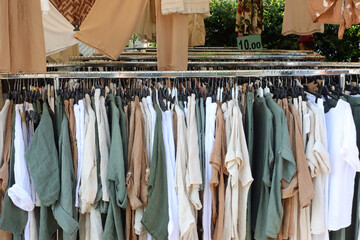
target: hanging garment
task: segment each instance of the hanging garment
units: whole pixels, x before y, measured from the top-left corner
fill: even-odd
[[[6,128],[2,129],[7,131],[5,131],[4,145],[1,157],[0,178],[0,214],[2,211],[4,198],[6,190],[8,186],[9,176],[9,165],[10,157],[11,145],[14,145],[11,142],[12,122],[13,108],[13,100],[11,100],[8,105],[7,100],[5,104],[5,105],[1,111],[2,114],[6,112],[7,112],[6,120],[2,118],[2,122],[6,122]],[[7,240],[11,240],[12,238],[12,234],[6,231],[2,230],[0,230],[0,239]],[[8,111],[4,111],[7,107]]]
[[[236,31],[243,34],[261,34],[261,33],[263,29],[263,5],[262,1],[258,0],[238,0],[238,5],[236,19]]]
[[[109,152],[110,144],[110,137],[108,120],[105,109],[105,101],[103,96],[100,96],[100,89],[96,89],[94,94],[96,115],[98,128],[99,144],[99,148],[101,157],[100,162],[100,170],[102,190],[102,201],[109,202],[109,196],[107,187],[106,180],[108,165]]]
[[[211,233],[212,209],[212,196],[210,188],[210,181],[212,174],[212,166],[210,163],[210,159],[211,153],[213,149],[215,138],[215,127],[217,104],[212,102],[211,97],[207,97],[206,100],[206,111],[205,109],[206,114],[205,135],[205,179],[204,186],[203,209],[203,216],[202,220],[203,224],[203,239],[206,240],[211,239],[212,234]]]
[[[219,102],[216,113],[216,121],[215,140],[213,150],[211,154],[210,161],[211,166],[212,164],[212,176],[210,182],[210,187],[212,194],[212,217],[211,226],[212,238],[216,240],[222,239],[223,233],[224,224],[225,206],[225,177],[228,173],[227,174],[225,166],[226,144],[225,123],[222,111]]]
[[[227,146],[227,151],[225,161],[225,165],[229,175],[226,191],[225,203],[229,202],[229,204],[225,204],[225,215],[223,239],[238,239],[245,240],[246,234],[244,230],[246,227],[246,211],[249,188],[253,180],[250,167],[249,156],[245,136],[242,119],[241,111],[236,102],[230,111],[232,112],[233,117],[230,140]],[[237,101],[233,100],[228,103]]]
[[[163,112],[162,119],[162,129],[164,141],[165,150],[166,158],[167,186],[168,200],[168,206],[169,220],[167,230],[168,228],[168,239],[173,240],[180,240],[179,221],[179,214],[181,214],[179,211],[178,197],[175,188],[175,169],[176,165],[175,158],[175,151],[173,131],[172,123],[173,125],[172,116],[172,112],[168,110],[169,111]]]
[[[53,5],[67,20],[72,26],[78,25],[80,26],[92,8],[95,2],[95,0],[76,0],[70,1],[54,0],[50,0],[50,1]]]
[[[157,51],[158,71],[187,71],[188,55],[188,15],[175,13],[176,14],[165,15],[161,12],[162,0],[155,0],[156,12],[156,28],[157,32],[156,36],[157,44]]]
[[[151,2],[154,2],[154,0],[149,0],[146,5],[145,9],[141,17],[135,30],[134,34],[137,34],[140,39],[144,39],[147,41],[152,42],[156,41],[156,22],[152,20],[153,18],[153,14],[151,8]]]
[[[64,106],[65,114],[68,120],[69,135],[70,137],[71,153],[73,162],[74,176],[77,176],[78,158],[78,153],[76,137],[76,126],[74,110],[74,98],[70,98],[69,100],[65,100],[64,102]],[[76,184],[76,180],[75,178],[75,182]]]
[[[123,221],[122,213],[121,209],[125,209],[128,204],[126,184],[126,175],[124,166],[124,162],[122,144],[122,140],[120,132],[120,128],[119,119],[120,116],[118,108],[116,106],[113,96],[109,96],[110,101],[111,121],[111,135],[113,140],[110,145],[109,166],[107,174],[107,185],[109,189],[109,194],[110,198],[109,207],[104,229],[103,239],[111,239],[115,238],[120,240],[124,239],[125,235],[123,227],[124,226]]]
[[[322,33],[324,32],[324,24],[318,23],[313,23],[312,19],[308,10],[306,0],[287,0],[285,4],[284,16],[283,20],[282,33],[284,35],[294,34],[299,35],[309,35],[317,32]]]
[[[166,166],[166,157],[165,153],[163,136],[162,125],[162,113],[158,105],[155,105],[156,114],[157,114],[155,129],[154,141],[150,175],[148,185],[149,202],[146,208],[141,222],[153,238],[161,240],[165,240],[168,239],[168,224],[169,220],[168,197],[167,181]],[[155,217],[159,220],[154,221]]]
[[[161,0],[161,13],[165,15],[169,15],[175,13],[190,14],[194,13],[198,13],[208,17],[210,16],[210,12],[209,1],[205,0]]]
[[[281,189],[281,183],[282,179],[289,183],[290,183],[296,171],[296,166],[291,149],[288,130],[285,113],[280,106],[275,103],[270,94],[266,94],[265,97],[267,105],[273,114],[274,143],[273,147],[274,157],[274,162],[270,162],[271,166],[273,163],[273,168],[269,201],[269,205],[266,217],[268,221],[266,225],[266,236],[273,238],[276,238],[280,231],[281,223],[284,211],[282,204]]]
[[[204,18],[202,15],[198,14],[189,14],[189,23],[188,27],[189,41],[188,45],[191,47],[200,46],[206,45],[205,44],[206,31],[205,28]]]
[[[3,159],[2,159],[5,142],[6,134],[7,128],[6,130],[7,122],[7,118],[10,107],[10,100],[6,99],[5,103],[0,112],[0,158],[1,156],[0,163],[0,167],[3,163]]]
[[[44,33],[40,3],[40,0],[32,0],[28,1],[20,0],[5,0],[0,2],[0,14],[1,18],[0,23],[0,50],[1,54],[0,63],[0,73],[42,73],[46,72],[46,59]]]
[[[176,156],[175,187],[178,195],[179,209],[181,209],[181,214],[179,214],[180,239],[198,239],[196,224],[196,213],[193,205],[190,199],[189,193],[187,190],[189,180],[185,179],[190,177],[189,176],[187,168],[188,162],[188,134],[185,119],[185,114],[178,105],[175,105],[175,109],[177,116],[177,143],[178,141]]]
[[[267,239],[266,234],[267,221],[266,220],[268,209],[270,195],[271,177],[273,169],[271,164],[274,160],[273,145],[273,136],[274,132],[273,127],[273,115],[267,105],[264,97],[254,98],[253,112],[254,124],[254,145],[263,151],[253,151],[253,168],[252,170],[254,181],[252,185],[251,199],[252,203],[251,214],[251,227],[254,232],[254,239]]]
[[[75,195],[76,199],[75,200],[75,207],[79,207],[79,194],[80,182],[82,175],[82,167],[84,156],[84,154],[85,143],[86,122],[85,118],[86,108],[84,104],[84,100],[82,99],[78,101],[78,103],[74,105],[74,111],[76,123],[76,140],[78,152],[78,164],[77,169],[78,169],[76,178],[77,180],[76,190]],[[93,145],[92,145],[95,149],[95,132],[94,134],[94,138]],[[91,109],[91,101],[89,97],[89,103],[88,103]],[[93,131],[95,130],[95,119],[94,120]],[[96,148],[95,151],[95,161],[96,159]],[[95,118],[96,118],[94,113],[93,113]],[[97,183],[96,181],[96,185],[97,187]]]
[[[0,219],[0,228],[5,231],[12,233],[14,239],[21,239],[25,236],[22,236],[24,230],[28,220],[28,213],[14,205],[14,204],[8,195],[8,191],[6,191],[4,197]],[[15,183],[14,171],[15,149],[14,143],[15,133],[15,120],[16,116],[15,111],[15,106],[14,104],[12,111],[13,112],[11,122],[11,139],[10,144],[11,144],[9,164],[9,175],[8,188],[12,187]]]
[[[330,24],[335,24],[340,25],[338,32],[338,38],[342,39],[346,26],[348,29],[351,25],[355,25],[360,23],[360,0],[335,0],[321,1],[317,0],[317,1],[308,0],[307,2],[308,6],[313,22],[323,23]]]
[[[253,164],[252,160],[253,156],[254,130],[254,125],[253,127],[254,122],[253,111],[253,93],[248,91],[246,95],[246,99],[245,120],[245,132],[246,140],[248,148],[251,171],[253,171]],[[252,217],[251,213],[252,203],[251,205],[252,186],[250,186],[249,192],[248,194],[246,220],[247,221],[246,226],[246,240],[252,240],[251,222]]]
[[[306,146],[306,153],[307,159],[313,179],[314,189],[314,196],[311,207],[311,231],[313,235],[318,235],[323,233],[328,230],[325,227],[325,200],[324,196],[325,190],[325,178],[330,172],[330,166],[329,155],[326,144],[327,143],[325,127],[322,120],[321,111],[315,104],[310,101],[308,101],[307,105],[310,110],[310,129],[309,138],[308,142]]]
[[[135,1],[99,0],[97,0],[85,20],[81,25],[80,30],[75,34],[75,38],[110,58],[116,60],[120,55],[124,49],[135,29],[146,7],[147,0]]]
[[[50,239],[51,237],[58,227],[58,225],[53,215],[54,214],[51,207],[55,207],[55,203],[59,199],[60,191],[60,175],[58,155],[55,139],[53,123],[46,103],[43,103],[43,110],[40,122],[34,134],[33,138],[25,155],[26,160],[29,167],[29,171],[34,183],[36,191],[41,202],[40,217],[40,224],[39,239]],[[69,221],[70,226],[73,223]]]
[[[46,14],[43,13],[42,21],[43,21],[45,41],[46,53],[47,56],[60,52],[78,43],[78,41],[74,38],[75,34],[73,30],[74,28],[62,14],[50,3],[50,7],[48,13]]]
[[[328,148],[330,157],[331,169],[329,183],[329,204],[328,229],[334,231],[347,227],[351,224],[352,203],[354,192],[354,181],[356,172],[360,170],[360,164],[358,156],[359,151],[356,145],[356,129],[352,115],[350,105],[341,98],[337,103],[335,108],[330,109],[328,113],[326,113],[326,123],[327,129],[332,129],[326,133],[328,133],[327,137],[328,141]]]

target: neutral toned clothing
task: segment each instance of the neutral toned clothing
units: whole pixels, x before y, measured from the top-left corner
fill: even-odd
[[[142,39],[152,42],[156,41],[156,23],[157,22],[153,21],[153,17],[155,17],[155,12],[156,11],[152,12],[151,6],[155,7],[155,0],[149,0],[147,3],[143,13],[139,21],[135,30],[134,34],[136,34]]]
[[[300,35],[309,35],[317,32],[324,33],[324,24],[318,23],[313,23],[312,19],[309,12],[307,5],[307,0],[287,0],[285,4],[284,17],[283,16],[282,34],[285,35],[293,34]]]
[[[187,71],[188,55],[188,15],[176,13],[168,15],[164,15],[161,10],[162,6],[162,0],[155,0],[156,12],[156,28],[157,32],[156,36],[157,46],[157,51],[158,71]]]
[[[188,33],[189,37],[188,44],[190,47],[201,46],[205,45],[206,30],[205,29],[204,17],[202,15],[198,14],[190,14],[189,17]]]
[[[47,56],[60,52],[78,43],[78,42],[74,37],[75,35],[74,28],[62,14],[54,7],[52,3],[49,3],[49,10],[47,14],[43,14],[42,20],[43,22],[45,42],[46,52]]]
[[[203,208],[203,216],[202,220],[203,224],[203,240],[210,240],[212,235],[211,232],[212,210],[212,194],[210,188],[210,181],[212,174],[212,166],[210,163],[210,157],[213,149],[215,138],[215,127],[217,104],[213,103],[210,97],[206,97],[206,113],[205,136],[205,178],[204,185]]]
[[[352,115],[350,105],[341,98],[337,103],[335,108],[330,109],[326,114],[326,128],[332,130],[327,132],[328,146],[331,167],[331,171],[329,177],[329,202],[328,229],[335,231],[349,226],[351,222],[352,203],[354,192],[354,181],[356,172],[360,171],[360,164],[358,156],[359,152],[356,143],[356,129]]]
[[[0,63],[0,73],[46,73],[46,59],[44,33],[42,18],[41,8],[39,0],[31,0],[27,1],[19,0],[5,0],[0,2],[0,50],[1,54]]]
[[[187,182],[186,178],[189,177],[187,172],[188,156],[188,133],[185,120],[185,114],[178,105],[175,105],[175,109],[177,116],[177,144],[175,175],[175,187],[178,195],[179,209],[181,209],[181,214],[179,214],[179,219],[180,239],[198,239],[197,229],[196,222],[196,211],[193,204],[191,202],[189,194],[187,190]]]
[[[71,149],[71,156],[72,156],[74,172],[75,176],[77,176],[78,158],[78,153],[76,135],[76,126],[74,110],[74,99],[72,98],[64,101],[64,109],[66,116],[68,120],[69,130],[70,141]]]
[[[84,104],[85,100],[86,99],[82,99],[77,102],[79,103],[74,105],[74,111],[76,123],[76,136],[78,152],[78,169],[76,179],[77,177],[77,182],[75,196],[76,197],[75,202],[75,207],[79,207],[79,195],[80,181],[82,174],[82,166],[84,157],[85,137],[85,127],[86,129],[85,118],[86,108]],[[90,96],[88,100],[87,99],[89,105],[92,110]],[[92,111],[94,115],[94,123],[95,123],[96,117],[95,118],[95,113]],[[95,124],[93,126],[93,131],[95,131]],[[94,134],[94,144],[95,142],[95,132]],[[96,153],[96,148],[95,151]]]
[[[345,29],[352,25],[360,23],[360,0],[338,0],[320,1],[318,0],[314,1],[308,0],[307,2],[309,11],[312,18],[313,22],[316,22],[330,24],[335,24],[340,25],[338,32],[338,38],[342,40]]]
[[[91,101],[89,95],[86,95],[84,102],[85,123],[84,132],[84,151],[82,167],[81,172],[81,183],[79,191],[80,207],[80,211],[82,214],[89,213],[95,201],[96,196],[97,192],[97,165],[95,139],[95,114],[91,107]]]
[[[15,137],[14,141],[15,149],[15,158],[14,169],[15,183],[8,191],[9,196],[15,205],[25,211],[29,212],[33,210],[35,206],[32,200],[31,191],[30,175],[28,169],[25,157],[25,145],[23,137],[20,112],[20,108],[24,108],[23,104],[17,104],[15,107]]]
[[[328,230],[325,227],[325,201],[324,197],[325,191],[325,176],[330,173],[330,166],[329,155],[326,144],[327,144],[326,131],[321,114],[321,110],[315,106],[316,105],[309,101],[308,100],[307,105],[309,107],[310,127],[309,138],[308,142],[306,146],[306,154],[308,163],[311,173],[313,179],[314,189],[314,197],[312,201],[311,210],[311,230],[312,234],[317,235],[323,233]]]
[[[210,16],[210,13],[209,2],[205,0],[161,0],[161,13],[165,15],[176,13],[181,13],[186,14],[197,13],[202,14],[205,16]]]
[[[225,204],[225,215],[223,239],[237,239],[244,240],[246,236],[246,217],[246,212],[249,188],[253,180],[250,167],[249,156],[246,141],[243,125],[242,117],[240,109],[236,102],[230,110],[233,116],[230,140],[227,146],[227,151],[225,161],[226,168],[229,173],[228,184],[226,190],[225,202],[229,202],[231,204]]]
[[[0,112],[0,158],[1,156],[0,163],[0,167],[3,163],[3,153],[5,140],[6,134],[7,118],[10,106],[10,100],[6,100],[5,103]]]
[[[134,32],[139,21],[145,9],[147,1],[145,0],[134,1],[128,0],[124,1],[110,0],[97,0],[94,4],[86,18],[81,25],[80,30],[75,34],[75,38],[110,58],[116,60],[120,55]]]
[[[50,1],[56,8],[67,20],[69,22],[74,26],[77,24],[80,25],[84,20],[88,14],[92,7],[95,1],[96,0],[76,0],[72,1],[50,0]]]
[[[175,151],[173,131],[172,123],[173,125],[172,116],[172,111],[163,112],[162,124],[162,128],[166,158],[167,183],[168,203],[169,220],[168,225],[168,239],[172,240],[176,240],[180,239],[179,220],[179,208],[178,197],[175,188],[175,169],[176,165],[175,158]]]
[[[210,182],[210,188],[212,192],[212,220],[211,224],[212,238],[216,240],[222,239],[223,233],[224,224],[225,206],[225,170],[226,141],[225,130],[225,123],[223,114],[219,102],[216,113],[216,121],[215,140],[213,150],[211,154],[210,161],[211,166],[212,164],[212,176]]]
[[[107,118],[106,112],[104,112],[105,104],[103,107],[104,101],[104,97],[100,97],[100,89],[96,89],[94,97],[95,101],[95,107],[97,122],[99,141],[100,153],[101,157],[100,166],[100,171],[102,190],[103,193],[102,198],[103,201],[108,202],[109,200],[109,196],[106,181],[108,163],[109,155],[109,143],[110,141],[108,131],[109,133],[109,126]]]

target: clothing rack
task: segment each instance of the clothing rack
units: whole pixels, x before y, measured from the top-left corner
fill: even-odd
[[[242,67],[257,68],[308,68],[360,68],[360,63],[350,62],[285,62],[237,62],[188,62],[188,67],[216,67],[233,68],[237,67],[242,68]],[[72,68],[95,67],[157,67],[157,62],[133,62],[111,61],[95,61],[93,62],[78,62],[56,63],[48,63],[47,66],[49,68],[66,68],[70,67]]]
[[[356,75],[360,75],[360,68],[355,69],[327,69],[323,70],[315,69],[303,69],[299,70],[291,69],[255,70],[220,71],[151,71],[115,72],[53,72],[38,74],[0,74],[0,79],[38,79],[55,78],[78,79],[105,78],[109,79],[120,78],[211,78],[234,77],[274,77],[311,76],[333,76]]]
[[[317,61],[324,60],[325,57],[318,55],[285,55],[287,56],[279,55],[232,55],[228,54],[220,55],[214,55],[206,54],[202,55],[189,55],[188,57],[189,61],[202,61],[206,60],[221,61],[283,61],[287,60],[292,61]],[[126,56],[120,56],[117,60],[130,61],[140,61],[138,60],[147,61],[156,61],[157,59],[156,55],[150,56],[142,55]],[[74,56],[69,58],[70,61],[80,61],[103,60],[110,60],[107,56],[92,56],[88,57],[80,56]]]

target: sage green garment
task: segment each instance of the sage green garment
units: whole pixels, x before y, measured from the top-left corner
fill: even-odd
[[[141,222],[150,235],[157,240],[166,240],[168,237],[168,225],[169,219],[168,206],[167,177],[165,151],[162,128],[162,112],[157,104],[155,105],[156,115],[156,122],[155,127],[153,149],[153,153],[151,162],[148,189],[149,200],[142,219]]]
[[[77,236],[79,225],[77,221],[75,205],[74,206],[75,198],[75,180],[74,169],[72,160],[68,120],[63,112],[63,118],[59,140],[59,156],[60,178],[60,185],[61,189],[59,199],[52,208],[55,218],[59,225],[63,231],[63,240],[68,239],[75,240]]]
[[[200,167],[202,178],[202,182],[203,182],[200,187],[200,191],[204,189],[205,175],[205,168],[203,156],[202,145],[202,122],[200,108],[199,104],[200,102],[198,98],[196,99],[195,110],[197,127],[198,139],[199,155],[200,163]]]
[[[273,238],[276,238],[279,232],[283,216],[283,210],[281,192],[281,180],[283,179],[288,182],[290,182],[296,172],[296,164],[291,149],[286,117],[284,111],[279,105],[275,103],[270,94],[266,94],[265,97],[267,105],[273,114],[274,118],[273,124],[274,134],[274,143],[273,147],[274,157],[274,161],[270,162],[270,166],[273,166],[273,170],[267,216],[263,221],[267,221],[266,228],[266,236]]]
[[[12,201],[8,195],[8,192],[6,191],[3,202],[2,212],[0,218],[0,229],[13,233],[13,240],[22,239],[21,233],[22,234],[25,228],[28,218],[28,213],[14,205]],[[15,119],[15,114],[13,114],[12,117],[11,149],[10,154],[9,179],[8,182],[8,189],[15,184],[14,173],[14,158],[15,150],[14,145]],[[13,112],[15,113],[15,103],[13,106]]]
[[[122,139],[125,139],[125,141],[122,141],[123,149],[124,154],[125,172],[127,172],[128,164],[127,158],[128,152],[127,131],[126,133],[126,118],[125,113],[123,109],[122,101],[120,96],[116,96],[115,98],[116,104],[119,110],[120,116],[120,125],[121,135]]]
[[[247,92],[246,99],[246,103],[245,124],[245,135],[249,153],[249,160],[251,169],[253,170],[252,160],[253,150],[254,133],[254,129],[253,108],[253,93],[251,92]],[[251,223],[252,216],[251,213],[251,200],[252,184],[249,189],[247,205],[246,232],[246,240],[252,240]]]
[[[40,216],[39,240],[45,240],[50,239],[58,227],[56,220],[55,220],[50,206],[54,205],[59,198],[60,192],[60,175],[58,153],[55,141],[54,126],[47,103],[43,103],[43,113],[39,125],[36,130],[25,156],[35,188],[41,203]]]
[[[254,145],[260,151],[254,151],[253,157],[253,161],[257,163],[253,166],[253,170],[252,172],[254,180],[252,184],[251,201],[252,199],[251,212],[251,230],[255,232],[255,239],[267,239],[266,234],[266,226],[267,222],[266,220],[270,195],[271,179],[273,168],[270,164],[273,160],[273,133],[274,135],[273,126],[273,115],[268,107],[267,107],[265,98],[256,98],[254,102],[253,110],[254,124],[257,128],[254,128]]]
[[[359,186],[360,177],[360,173],[357,172],[355,179],[354,194],[352,210],[352,218],[351,225],[348,227],[334,232],[330,232],[330,240],[349,240],[358,239],[359,213],[360,190],[360,184]],[[345,100],[350,104],[356,128],[357,138],[357,146],[360,150],[360,98],[351,96],[345,96]]]
[[[63,101],[61,96],[59,96],[56,98],[55,107],[55,135],[56,147],[58,147],[58,143],[61,129],[63,114],[64,110]]]
[[[127,200],[127,191],[125,183],[125,173],[122,143],[121,133],[119,124],[120,120],[120,114],[118,109],[115,103],[114,97],[109,94],[108,97],[110,108],[110,112],[111,118],[109,118],[109,122],[111,131],[111,139],[110,152],[107,173],[107,183],[109,191],[109,196],[110,198],[108,212],[104,228],[103,239],[110,240],[120,240],[125,239],[124,228],[123,226],[121,209],[125,209],[128,203]]]

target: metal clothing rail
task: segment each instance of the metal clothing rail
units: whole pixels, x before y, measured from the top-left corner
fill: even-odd
[[[325,57],[318,55],[295,56],[293,55],[281,56],[283,55],[229,55],[231,54],[217,55],[206,54],[202,55],[189,55],[188,58],[191,61],[202,61],[206,60],[223,61],[235,61],[233,60],[242,61],[282,61],[286,60],[293,61],[315,61],[324,60]],[[133,56],[120,56],[117,60],[134,61],[140,61],[138,60],[147,61],[156,61],[158,57],[154,56],[135,55]],[[80,61],[103,60],[110,60],[107,56],[92,56],[88,57],[78,56],[74,56],[69,58],[71,62],[72,61]]]
[[[269,68],[271,67],[304,68],[360,68],[360,63],[352,62],[188,62],[188,67],[224,67],[228,68],[233,67]],[[80,68],[89,67],[157,67],[157,62],[134,62],[112,61],[96,61],[92,62],[78,62],[56,63],[48,63],[47,66],[49,68],[61,68],[76,67]]]
[[[329,76],[352,75],[360,75],[360,68],[358,69],[328,69],[324,70],[314,69],[300,69],[302,70],[288,69],[262,70],[248,70],[226,71],[159,71],[127,72],[58,72],[38,74],[0,74],[0,79],[36,79],[55,78],[78,79],[105,78],[109,79],[113,78],[207,78],[230,77],[262,77],[283,76],[287,77],[296,76],[321,76],[325,75]]]

